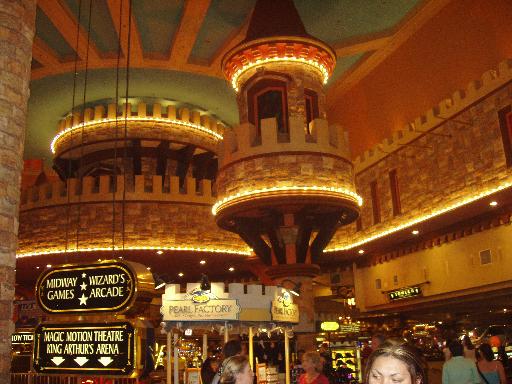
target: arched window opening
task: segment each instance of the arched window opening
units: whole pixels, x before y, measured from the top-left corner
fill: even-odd
[[[309,126],[310,122],[319,117],[318,98],[317,93],[309,89],[304,89],[306,119],[308,134],[309,132]]]
[[[248,107],[248,120],[257,127],[258,134],[261,134],[261,120],[268,118],[276,118],[278,133],[288,134],[288,115],[286,91],[286,83],[282,81],[270,79],[265,79],[258,82],[250,88],[247,95]]]

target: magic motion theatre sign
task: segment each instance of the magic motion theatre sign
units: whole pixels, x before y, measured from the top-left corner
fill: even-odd
[[[128,375],[134,370],[135,355],[135,331],[131,324],[127,322],[120,323],[92,324],[43,324],[37,327],[34,333],[34,369],[39,373],[55,374],[64,373],[110,374],[119,375]]]
[[[48,313],[98,312],[113,311],[119,312],[128,308],[133,302],[136,290],[136,279],[133,272],[125,264],[114,262],[110,263],[60,267],[47,271],[40,276],[36,286],[36,296],[39,306]]]

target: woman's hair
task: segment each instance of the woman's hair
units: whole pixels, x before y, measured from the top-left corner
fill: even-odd
[[[226,358],[219,369],[220,375],[220,384],[236,384],[236,375],[242,372],[249,363],[248,357],[243,355],[236,355]]]
[[[212,357],[208,357],[203,363],[201,369],[201,379],[204,384],[208,384],[211,383],[216,373],[212,366],[212,363],[216,363],[217,361],[218,360]]]
[[[402,339],[388,339],[375,350],[370,355],[367,363],[364,382],[368,384],[372,367],[376,359],[381,356],[394,358],[400,360],[406,365],[411,377],[411,382],[415,384],[419,383],[424,384],[428,383],[426,371],[427,372],[426,364],[418,349],[408,343]]]
[[[308,360],[314,365],[316,371],[320,373],[323,369],[323,360],[321,356],[318,352],[314,351],[308,351],[303,354],[302,358],[302,362],[307,359]]]
[[[475,349],[474,348],[474,346],[471,341],[469,337],[470,336],[464,335],[462,342],[465,347],[469,350]]]
[[[488,361],[493,361],[494,359],[494,354],[490,345],[486,343],[482,343],[478,348],[479,353],[481,357]]]

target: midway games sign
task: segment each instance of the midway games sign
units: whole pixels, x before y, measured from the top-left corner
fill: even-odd
[[[74,373],[121,375],[128,375],[134,370],[135,354],[135,331],[130,323],[123,322],[121,323],[87,324],[43,324],[37,327],[34,333],[34,369],[39,373],[53,374]]]
[[[36,285],[36,296],[39,306],[45,311],[49,313],[102,312],[120,312],[129,308],[135,299],[137,281],[135,275],[127,264],[119,262],[106,262],[97,264],[66,266],[58,267],[45,272],[40,276]]]

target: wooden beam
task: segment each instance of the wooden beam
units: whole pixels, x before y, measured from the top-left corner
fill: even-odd
[[[230,34],[224,43],[217,51],[214,55],[210,64],[210,68],[213,73],[220,74],[217,76],[222,76],[221,62],[223,57],[227,52],[238,44],[245,39],[249,24],[252,13],[249,13],[244,22],[239,29]]]
[[[206,15],[211,2],[211,0],[187,0],[185,4],[183,14],[181,18],[180,23],[174,37],[169,56],[169,61],[172,67],[179,69],[182,66],[187,63],[189,57],[204,19]]]
[[[188,145],[183,148],[177,151],[178,155],[178,162],[176,170],[176,174],[179,178],[180,189],[184,187],[185,179],[189,169],[196,147],[193,145]]]
[[[77,23],[78,22],[72,13],[62,1],[50,0],[38,0],[37,5],[45,14],[73,50],[77,50],[78,55],[83,62],[86,58],[87,44],[87,40],[88,40],[86,31],[80,26],[78,48],[76,47]],[[101,59],[94,42],[90,41],[89,44],[89,63],[96,63]]]
[[[335,54],[336,52],[337,57],[349,56],[370,51],[374,51],[383,48],[392,41],[392,36],[386,36],[366,41],[359,42],[351,44],[342,45],[334,46]]]
[[[33,59],[34,59],[42,65],[46,67],[50,67],[52,68],[58,66],[60,63],[58,56],[58,54],[43,41],[39,37],[35,36],[34,38],[32,50]]]
[[[431,0],[425,2],[422,8],[415,13],[412,17],[405,21],[395,34],[391,36],[389,41],[379,49],[353,71],[343,77],[328,90],[327,95],[327,99],[334,102],[344,93],[353,87],[356,83],[360,81],[395,51],[440,11],[453,0]]]
[[[131,22],[130,19],[130,1],[116,0],[107,0],[107,4],[113,23],[115,29],[119,38],[121,35],[121,49],[126,60],[128,49],[128,27],[130,24],[130,66],[137,67],[143,66],[144,61],[142,44],[139,32],[135,21],[135,17],[132,9]],[[121,1],[124,8],[120,9]]]

